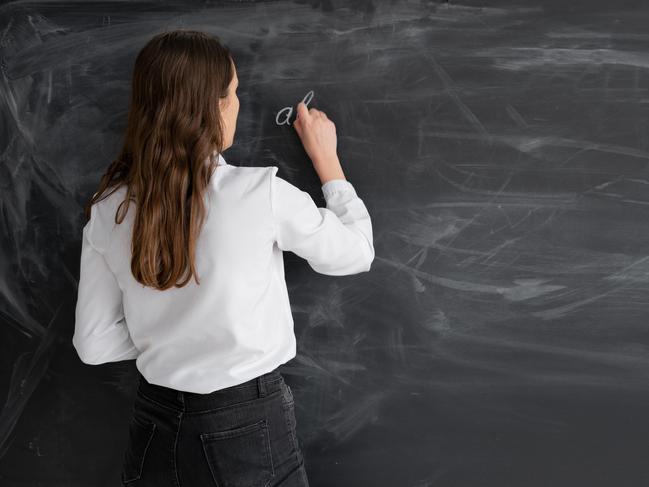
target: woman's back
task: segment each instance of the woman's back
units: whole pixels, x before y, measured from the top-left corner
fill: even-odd
[[[130,262],[134,208],[130,207],[122,223],[115,224],[115,214],[126,193],[123,187],[93,206],[90,220],[84,229],[84,243],[76,320],[78,325],[73,342],[85,363],[98,363],[135,358],[138,369],[150,383],[190,392],[207,393],[247,381],[279,366],[296,356],[296,345],[291,310],[284,274],[283,250],[290,250],[305,258],[316,272],[333,275],[352,274],[368,270],[374,257],[371,222],[365,206],[347,180],[334,180],[322,185],[328,208],[318,208],[309,195],[276,175],[279,167],[240,167],[228,164],[219,154],[219,164],[211,179],[205,195],[207,215],[196,245],[196,268],[200,284],[191,280],[181,288],[175,287],[163,291],[140,284],[132,275]]]

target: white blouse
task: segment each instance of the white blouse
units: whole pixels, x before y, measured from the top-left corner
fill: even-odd
[[[126,192],[124,186],[92,207],[91,218],[84,227],[73,344],[81,360],[88,365],[136,359],[136,367],[150,383],[190,392],[206,393],[242,383],[272,370],[296,356],[296,343],[283,263],[283,251],[291,251],[305,259],[315,272],[333,276],[349,275],[369,271],[374,257],[372,225],[367,209],[350,182],[343,179],[333,180],[321,185],[327,208],[317,207],[310,195],[277,175],[278,167],[242,167],[229,165],[220,153],[217,166],[206,191],[207,217],[197,241],[195,265],[200,281],[198,286],[193,278],[183,287],[162,291],[142,285],[133,278],[130,268],[132,227],[135,208],[131,207],[122,223],[114,223],[115,213]]]

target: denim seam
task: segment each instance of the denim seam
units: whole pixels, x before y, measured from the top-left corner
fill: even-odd
[[[156,405],[161,407],[172,411],[178,413],[183,411],[180,410],[172,407],[161,403],[151,398],[139,390],[137,393],[141,395],[142,397]]]
[[[175,483],[176,487],[181,487],[178,475],[177,462],[177,446],[178,438],[182,422],[183,412],[179,412],[178,417],[178,426],[175,437],[174,443],[173,454],[174,476]]]
[[[275,478],[276,476],[275,466],[272,457],[272,453],[270,436],[268,424],[266,420],[264,420],[264,436],[265,442],[264,446],[266,451],[266,460],[269,465],[270,463],[271,470],[271,474],[269,479],[265,485],[265,487],[269,487]]]
[[[245,389],[254,387],[258,387],[258,386],[255,379],[255,383],[251,384],[241,385],[231,386],[230,390],[231,389],[235,390],[240,389]],[[282,377],[278,377],[271,380],[268,380],[264,381],[266,385],[273,384],[282,380]]]
[[[294,449],[295,453],[299,461],[299,449],[298,442],[294,434],[292,423],[290,419],[291,409],[291,402],[283,390],[283,404],[284,416],[285,420]],[[286,385],[287,391],[288,393],[288,385]]]
[[[281,392],[281,388],[276,390],[268,393],[262,397],[258,396],[245,401],[235,403],[225,406],[217,408],[195,411],[186,411],[183,415],[190,416],[212,413],[218,411],[224,411],[233,408],[240,407],[244,406],[249,403],[252,403],[261,399],[266,399],[270,397],[274,397]]]
[[[186,415],[198,414],[207,413],[214,411],[229,408],[235,405],[225,406],[221,408],[212,409],[197,411],[186,412],[185,410],[180,410],[171,406],[163,404],[156,400],[150,397],[140,390],[138,390],[137,393],[147,400],[154,404],[169,410],[177,413],[180,412],[186,413]],[[283,378],[278,378],[266,382],[266,384],[274,384],[281,381]],[[240,385],[240,389],[256,387],[258,386],[254,383],[253,385],[241,386]]]

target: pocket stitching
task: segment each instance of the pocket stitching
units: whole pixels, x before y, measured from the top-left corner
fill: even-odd
[[[140,463],[137,469],[137,473],[135,477],[125,478],[125,472],[123,469],[122,476],[122,483],[128,483],[132,482],[141,478],[144,463],[147,453],[155,432],[157,426],[154,422],[146,421],[142,420],[136,416],[133,417],[133,422],[149,430],[147,443],[141,455]],[[131,448],[131,445],[128,446]]]
[[[205,457],[207,461],[215,485],[219,485],[214,473],[211,458],[206,447],[209,442],[218,440],[235,438],[256,430],[262,431],[264,438],[264,450],[266,463],[270,468],[270,473],[269,478],[265,485],[269,485],[271,480],[276,476],[270,445],[270,438],[267,421],[265,418],[254,423],[227,430],[205,433],[200,434],[201,441]]]
[[[230,429],[212,432],[204,433],[200,434],[201,438],[208,440],[215,439],[234,438],[245,434],[251,431],[265,427],[266,419],[261,420],[256,422]]]

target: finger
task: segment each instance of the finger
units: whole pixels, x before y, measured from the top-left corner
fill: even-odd
[[[309,112],[304,102],[299,102],[297,106],[297,118],[309,119]]]

